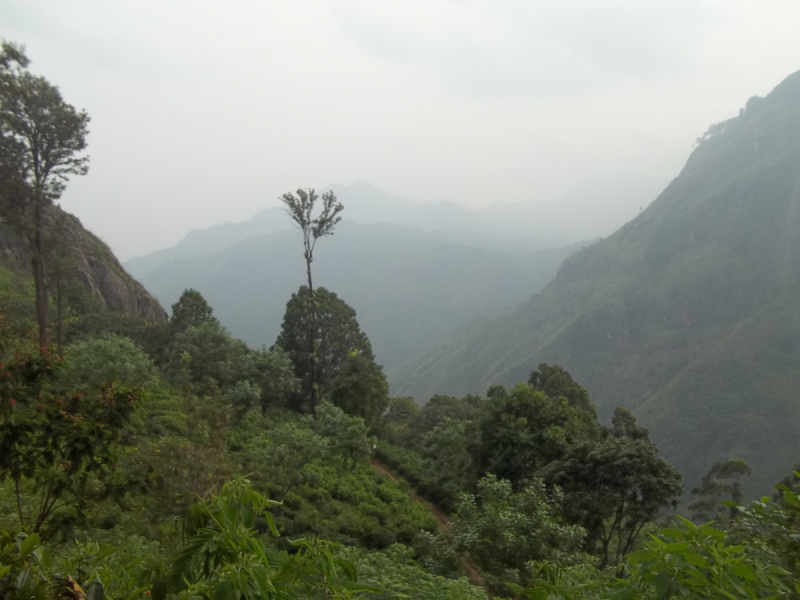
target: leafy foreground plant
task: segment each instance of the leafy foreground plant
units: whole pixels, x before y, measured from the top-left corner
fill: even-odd
[[[270,536],[279,537],[269,508],[278,505],[254,491],[246,478],[238,478],[224,485],[220,493],[193,506],[183,525],[184,545],[170,565],[157,544],[132,536],[129,548],[103,548],[94,543],[81,544],[57,558],[42,546],[38,535],[4,531],[0,539],[0,597],[43,600],[53,598],[138,598],[187,600],[204,598],[245,600],[258,599],[292,600],[302,598],[347,599],[430,598],[481,600],[486,594],[463,580],[448,580],[426,573],[411,563],[408,550],[398,545],[390,555],[372,554],[313,538],[290,541],[292,552],[279,551],[266,543]],[[356,563],[364,576],[359,580]]]
[[[0,365],[0,483],[8,478],[14,485],[19,522],[37,533],[60,508],[80,513],[87,498],[94,492],[90,489],[92,482],[107,477],[113,464],[120,431],[128,424],[139,396],[134,391],[120,387],[113,383],[91,393],[59,393],[53,389],[53,382],[62,366],[62,359],[49,349],[27,353],[18,352],[6,365]],[[38,500],[26,507],[23,501],[22,487],[31,484]]]
[[[174,562],[169,582],[171,588],[177,591],[177,598],[213,597],[217,599],[230,598],[296,598],[300,593],[312,597],[317,594],[325,598],[350,598],[372,589],[356,583],[357,575],[353,563],[334,557],[332,552],[333,544],[317,539],[303,539],[290,542],[298,550],[293,555],[273,550],[264,544],[255,526],[261,518],[275,537],[279,535],[273,519],[266,507],[278,505],[252,490],[248,479],[238,478],[224,486],[220,494],[193,506],[185,528],[190,540]]]
[[[674,598],[713,599],[761,599],[796,598],[800,591],[800,586],[794,574],[779,565],[779,557],[765,552],[766,548],[759,547],[760,541],[756,540],[749,544],[732,544],[729,532],[714,528],[710,523],[697,525],[678,516],[681,526],[661,530],[647,541],[642,549],[628,555],[627,564],[631,571],[627,579],[613,581],[599,572],[592,574],[585,573],[581,583],[576,583],[575,569],[560,569],[555,563],[540,565],[527,588],[510,582],[507,586],[514,594],[514,598],[583,600],[593,599],[616,600],[665,600]]]

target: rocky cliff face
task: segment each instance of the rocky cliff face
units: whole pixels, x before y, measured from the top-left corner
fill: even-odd
[[[167,314],[155,298],[148,293],[143,286],[127,273],[105,243],[83,227],[78,218],[54,206],[45,217],[51,234],[50,253],[56,256],[68,256],[70,274],[79,280],[89,293],[107,309],[141,317],[150,322],[162,322],[167,320]],[[26,238],[19,232],[0,220],[0,265],[5,265],[16,271],[31,271],[30,249]]]

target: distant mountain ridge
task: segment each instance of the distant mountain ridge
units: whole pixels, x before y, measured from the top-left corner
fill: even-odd
[[[645,199],[654,197],[661,183],[651,178],[638,177],[621,180],[616,179],[585,184],[558,201],[546,203],[515,203],[501,202],[482,209],[471,210],[449,202],[418,202],[386,193],[365,182],[329,186],[318,192],[333,191],[345,206],[344,218],[362,224],[391,224],[417,228],[430,232],[438,232],[454,243],[491,249],[528,252],[540,249],[563,246],[608,235],[620,225],[636,215]],[[281,208],[268,208],[259,212],[249,220],[238,223],[225,223],[205,229],[192,231],[175,246],[128,260],[124,265],[135,276],[140,278],[172,260],[207,255],[224,249],[251,237],[292,229],[291,222]]]
[[[751,98],[739,116],[712,127],[679,175],[648,208],[616,233],[568,258],[544,293],[511,311],[474,320],[435,348],[389,371],[393,392],[425,401],[434,393],[482,393],[493,383],[511,384],[524,380],[540,362],[563,364],[588,390],[604,419],[619,405],[633,409],[666,454],[684,473],[689,486],[715,461],[739,456],[749,461],[756,472],[747,489],[752,493],[766,493],[800,458],[800,83],[800,71],[787,78],[765,98]]]
[[[581,246],[577,245],[530,253],[509,253],[454,243],[441,233],[388,224],[364,225],[345,220],[338,225],[335,235],[319,241],[314,258],[314,284],[334,291],[357,311],[358,321],[371,340],[378,361],[390,368],[424,350],[479,314],[495,312],[523,302],[550,282],[563,259]],[[142,283],[166,305],[176,302],[184,288],[195,288],[203,294],[222,323],[234,334],[254,346],[273,344],[279,332],[287,300],[306,281],[300,234],[293,229],[266,235],[254,236],[215,253],[170,261],[142,277]]]

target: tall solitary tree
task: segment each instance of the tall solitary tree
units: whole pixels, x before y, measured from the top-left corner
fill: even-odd
[[[0,50],[0,164],[0,200],[3,216],[26,234],[31,246],[40,347],[49,346],[48,315],[49,307],[46,278],[44,233],[46,209],[62,194],[70,175],[85,175],[88,171],[88,156],[82,154],[86,147],[89,117],[85,111],[78,111],[63,100],[58,88],[42,77],[31,74],[28,69],[29,61],[21,46],[3,41]]]
[[[319,393],[316,377],[316,364],[317,360],[316,345],[316,315],[311,267],[316,242],[321,237],[332,235],[334,227],[342,218],[338,215],[344,208],[342,204],[338,202],[333,192],[328,192],[322,195],[322,208],[318,215],[314,218],[314,207],[319,198],[313,189],[304,190],[298,188],[296,197],[291,193],[286,193],[280,198],[286,206],[286,211],[303,235],[304,253],[307,274],[309,303],[308,336],[307,342],[309,350],[309,379],[311,412],[315,417]]]

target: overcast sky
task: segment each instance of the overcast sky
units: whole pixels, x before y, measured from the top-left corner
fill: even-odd
[[[379,0],[125,0],[0,0],[0,37],[25,44],[34,71],[60,87],[66,101],[90,113],[90,174],[72,181],[61,202],[125,259],[175,244],[191,229],[248,218],[289,190],[365,180],[395,195],[479,206],[502,201],[549,201],[596,177],[655,176],[667,183],[682,168],[695,140],[711,124],[735,115],[751,95],[764,95],[800,65],[800,2],[796,0]]]

